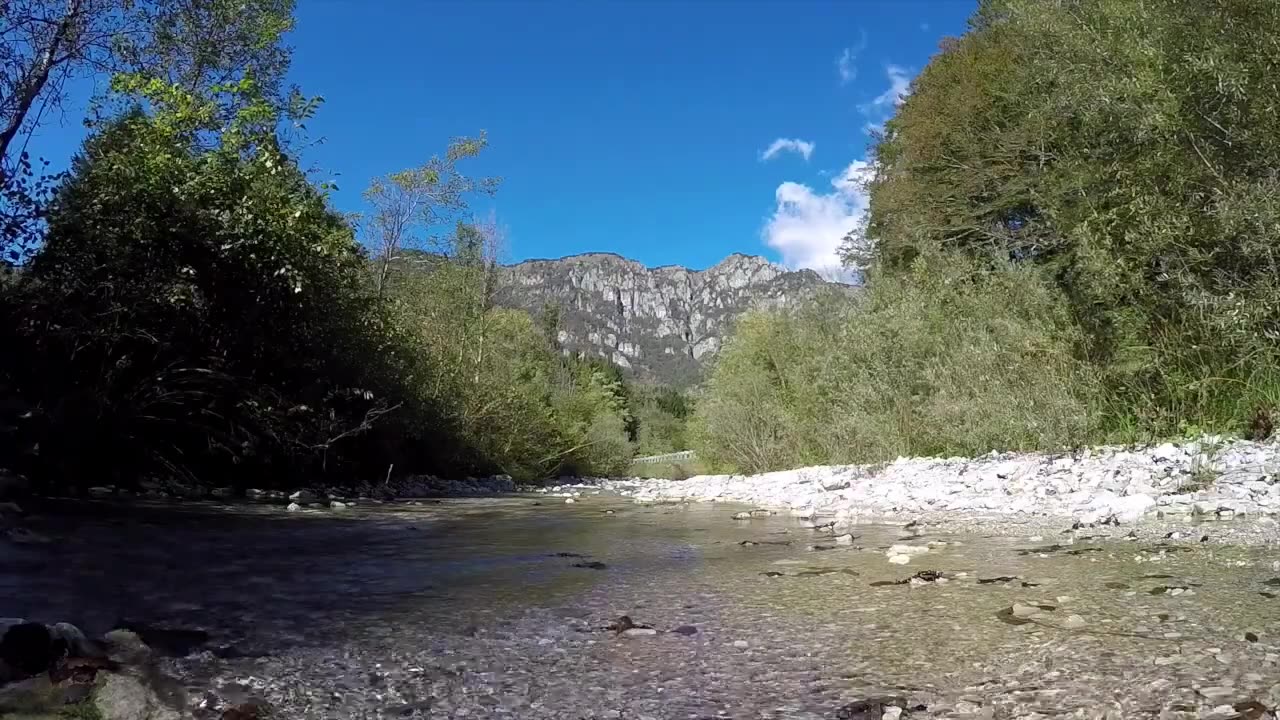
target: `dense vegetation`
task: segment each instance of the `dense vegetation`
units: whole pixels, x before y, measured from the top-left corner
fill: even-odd
[[[875,145],[869,222],[846,246],[847,260],[870,270],[866,293],[851,304],[746,319],[713,373],[696,421],[702,455],[723,465],[752,470],[822,462],[880,461],[902,454],[969,454],[1004,448],[1055,448],[1084,442],[1133,441],[1207,431],[1266,435],[1280,399],[1280,101],[1273,79],[1280,64],[1280,6],[1270,0],[1149,0],[983,0],[965,36],[945,41]]]
[[[13,133],[4,138],[0,298],[0,466],[24,472],[46,486],[71,488],[149,479],[264,486],[383,477],[387,472],[500,473],[535,480],[563,473],[610,474],[624,472],[636,450],[675,449],[683,440],[669,419],[687,413],[678,396],[631,386],[608,364],[565,357],[555,345],[554,317],[537,318],[493,305],[501,229],[471,217],[469,199],[497,189],[497,179],[467,177],[459,165],[484,150],[485,137],[459,139],[423,165],[373,181],[366,195],[371,211],[363,218],[344,217],[329,205],[328,190],[301,170],[291,144],[319,103],[279,84],[290,58],[280,39],[292,24],[290,1],[189,0],[175,14],[165,3],[24,1],[16,12],[0,17],[5,38],[22,38],[6,55],[0,112]],[[109,72],[113,82],[88,119],[92,133],[66,175],[46,176],[24,151],[9,151],[11,138],[39,121],[30,108],[63,77],[44,60],[66,57],[67,72]],[[90,30],[130,39],[91,46],[75,44]]]

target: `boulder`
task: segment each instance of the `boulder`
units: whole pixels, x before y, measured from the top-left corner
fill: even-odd
[[[179,720],[182,716],[175,710],[165,705],[154,691],[139,679],[130,675],[110,673],[106,675],[94,692],[91,701],[95,709],[103,720]]]
[[[315,494],[309,490],[303,489],[294,492],[288,496],[288,499],[299,504],[305,504],[315,502],[319,499]]]
[[[118,663],[135,665],[146,662],[151,657],[151,651],[138,634],[130,630],[124,629],[115,629],[105,634],[102,639],[108,658]]]

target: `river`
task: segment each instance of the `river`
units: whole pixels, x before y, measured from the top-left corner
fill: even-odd
[[[521,497],[362,505],[343,510],[288,513],[268,505],[61,505],[27,520],[31,529],[54,538],[48,545],[0,546],[0,615],[75,623],[92,635],[123,620],[208,632],[208,643],[174,650],[162,669],[179,683],[197,717],[218,717],[222,707],[252,699],[266,700],[285,718],[469,717],[474,718],[847,718],[882,717],[856,702],[895,695],[909,718],[1253,718],[1280,699],[1280,578],[1274,550],[1169,541],[1139,528],[1137,540],[1091,539],[1087,530],[1035,537],[964,535],[884,524],[856,526],[853,545],[834,545],[829,536],[785,515],[732,522],[729,515],[744,508],[721,504],[642,505],[600,494],[569,505],[554,497]],[[895,543],[932,547],[903,566],[889,563],[884,550]],[[661,632],[654,635],[619,634],[604,628],[624,615]],[[904,582],[920,571],[939,571],[944,581]]]

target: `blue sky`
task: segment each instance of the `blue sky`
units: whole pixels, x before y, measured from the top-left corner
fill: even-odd
[[[306,164],[337,180],[336,206],[347,211],[361,210],[360,193],[372,177],[412,166],[443,150],[450,137],[487,131],[491,146],[464,168],[471,173],[505,178],[495,199],[476,203],[478,212],[493,210],[508,232],[508,260],[596,251],[614,251],[650,265],[677,263],[702,269],[732,252],[759,253],[795,266],[823,267],[832,263],[834,247],[866,203],[847,178],[866,154],[867,125],[884,121],[910,77],[928,61],[943,36],[962,33],[975,0],[571,0],[299,0],[292,79],[307,93],[324,96],[324,105],[309,126],[313,139],[324,140],[304,151]],[[31,147],[60,166],[79,137],[78,117],[69,112],[63,128],[46,128]]]

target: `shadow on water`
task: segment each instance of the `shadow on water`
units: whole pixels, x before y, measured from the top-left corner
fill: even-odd
[[[208,629],[219,642],[298,643],[317,638],[329,644],[344,632],[359,633],[359,624],[394,616],[402,623],[407,616],[436,631],[461,631],[478,612],[492,616],[506,608],[562,605],[599,583],[624,581],[700,555],[685,539],[696,530],[664,517],[661,523],[634,506],[616,505],[615,514],[571,509],[519,496],[414,505],[399,503],[287,513],[276,505],[207,503],[120,505],[96,502],[50,502],[33,510],[23,525],[54,540],[38,545],[0,544],[0,615],[46,621],[69,621],[92,633],[103,632],[123,620]],[[607,565],[604,573],[556,553],[572,553]]]

